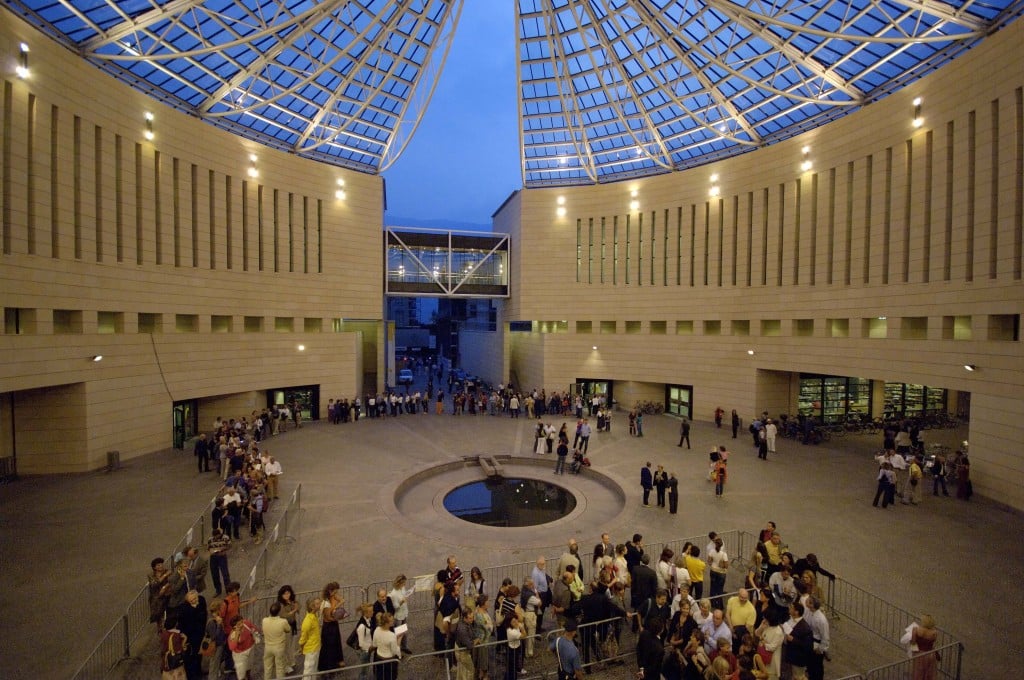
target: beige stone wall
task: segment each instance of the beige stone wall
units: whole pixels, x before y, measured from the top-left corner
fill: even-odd
[[[266,148],[173,110],[117,82],[0,9],[0,54],[15,54],[21,40],[31,45],[31,78],[22,81],[5,72],[0,89],[0,302],[5,314],[0,330],[0,394],[13,395],[15,414],[34,406],[42,423],[75,418],[66,451],[48,452],[44,436],[2,431],[4,452],[16,446],[20,472],[83,471],[105,464],[105,451],[118,448],[125,459],[171,445],[171,402],[184,399],[217,400],[221,395],[260,394],[267,388],[317,384],[324,398],[361,392],[366,368],[373,383],[380,373],[381,265],[383,207],[381,178],[332,167]],[[146,112],[153,112],[153,141],[144,138]],[[35,423],[18,415],[15,423],[35,433]],[[346,200],[336,199],[337,181],[344,180]],[[74,409],[62,405],[70,389]],[[248,175],[255,153],[257,177]],[[88,361],[96,353],[106,356],[102,363]]]
[[[788,141],[688,171],[598,186],[524,190],[506,205],[495,221],[513,234],[513,296],[509,320],[535,321],[537,329],[565,319],[570,330],[513,338],[512,369],[548,386],[581,375],[606,377],[627,384],[693,384],[695,417],[708,421],[715,407],[738,408],[745,420],[764,409],[796,411],[796,375],[807,372],[921,384],[972,393],[971,437],[976,489],[1024,508],[1024,461],[1015,442],[1024,441],[1024,361],[1018,321],[1023,312],[1022,253],[1024,198],[1024,61],[1021,57],[1024,24],[1017,22],[940,71],[841,120]],[[923,127],[912,127],[913,98],[922,97]],[[556,217],[557,197],[565,197],[566,217]],[[813,168],[801,171],[804,145]],[[603,322],[613,322],[615,334],[599,333]],[[709,196],[714,172],[721,195]],[[969,374],[962,365],[975,363],[980,370]],[[640,209],[629,209],[633,190]]]

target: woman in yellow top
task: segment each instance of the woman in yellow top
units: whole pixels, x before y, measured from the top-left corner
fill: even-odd
[[[304,679],[312,679],[317,671],[318,658],[321,646],[321,629],[318,614],[321,607],[321,599],[316,596],[307,600],[305,617],[302,622],[300,635],[298,643],[300,653],[304,654],[304,664],[303,669]]]

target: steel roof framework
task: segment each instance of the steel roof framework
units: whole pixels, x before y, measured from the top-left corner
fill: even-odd
[[[1022,0],[514,0],[516,6],[521,164],[524,186],[598,183],[686,168],[769,144],[820,125],[882,97],[934,70],[1023,13]],[[381,173],[395,162],[414,133],[431,99],[459,22],[464,0],[0,0],[12,10],[90,61],[162,101],[232,132],[298,155],[370,173]]]
[[[528,186],[598,183],[690,167],[786,138],[863,106],[930,72],[1022,12],[1021,0],[941,3],[933,0],[518,0],[519,86],[523,183]]]
[[[380,173],[393,164],[415,131],[434,91],[462,11],[463,0],[227,0],[99,0],[89,3],[66,0],[4,0],[7,5],[92,62],[181,110],[276,148],[366,172]]]

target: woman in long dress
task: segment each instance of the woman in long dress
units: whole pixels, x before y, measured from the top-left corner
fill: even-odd
[[[914,630],[911,637],[912,643],[917,645],[918,654],[913,657],[912,666],[912,680],[936,680],[938,661],[937,655],[933,650],[936,642],[937,634],[933,617],[927,614],[922,616],[921,623]]]
[[[340,585],[336,582],[330,582],[324,588],[322,593],[321,616],[321,647],[317,670],[322,671],[331,671],[344,667],[343,649],[341,640],[339,618],[342,614],[344,599],[340,592]]]
[[[535,430],[535,445],[534,450],[535,454],[541,455],[545,453],[546,439],[546,429],[542,421],[538,418]]]

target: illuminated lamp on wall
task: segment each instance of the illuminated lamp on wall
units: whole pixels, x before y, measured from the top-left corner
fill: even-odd
[[[155,135],[153,125],[154,115],[150,112],[146,111],[144,115],[145,123],[144,138],[149,141],[153,141]]]
[[[347,196],[345,189],[345,183],[344,179],[339,178],[335,181],[338,188],[335,191],[335,198],[338,200],[345,200]]]
[[[800,167],[802,172],[806,172],[812,170],[813,164],[809,156],[811,150],[809,146],[804,146],[801,150],[803,158],[802,162]]]
[[[29,46],[25,42],[20,43],[20,48],[18,60],[18,64],[15,69],[17,77],[21,79],[27,79],[30,75],[29,64],[28,60]]]
[[[709,189],[709,196],[713,198],[720,196],[720,188],[718,184],[719,176],[716,172],[710,176],[711,185]]]
[[[259,172],[256,166],[257,156],[254,154],[250,154],[249,158],[250,162],[250,166],[247,172],[248,176],[255,179],[259,176]]]

